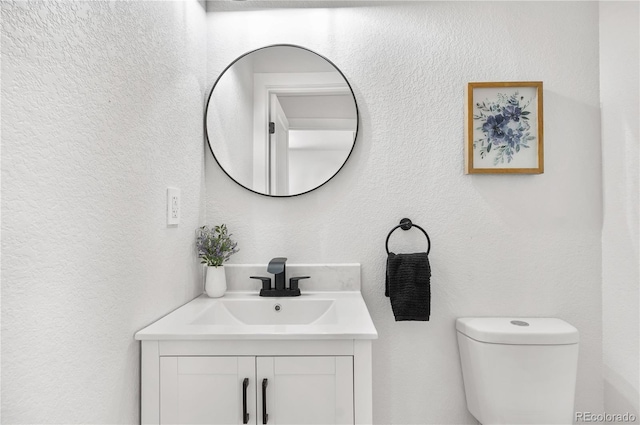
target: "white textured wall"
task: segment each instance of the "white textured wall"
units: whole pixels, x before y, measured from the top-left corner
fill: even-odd
[[[194,230],[203,220],[204,179],[202,117],[205,90],[204,10],[197,1],[173,2],[19,2],[2,0],[2,423],[137,423],[139,407],[139,344],[132,338],[136,331],[202,292],[201,275],[193,250]],[[172,185],[182,189],[182,222],[178,228],[166,228],[166,187]]]
[[[639,213],[640,95],[640,4],[636,2],[601,2],[600,7],[600,79],[602,118],[603,193],[604,214],[602,236],[603,302],[603,353],[604,405],[607,412],[616,413],[632,412],[638,415],[640,408],[639,389],[640,291]]]
[[[231,260],[236,263],[267,262],[271,257],[284,256],[297,263],[322,262],[361,262],[363,293],[381,338],[374,343],[374,422],[382,424],[448,424],[475,423],[466,410],[453,319],[462,316],[554,316],[567,320],[582,332],[575,410],[602,411],[601,188],[598,57],[598,4],[589,2],[405,3],[335,7],[277,8],[258,10],[248,2],[238,5],[212,4],[208,17],[209,85],[226,64],[243,52],[273,43],[297,43],[328,57],[345,73],[355,91],[361,115],[361,129],[355,149],[344,169],[326,186],[303,196],[275,200],[248,192],[226,177],[210,156],[206,155],[207,223],[226,223],[239,241],[240,252]],[[512,80],[543,80],[545,87],[545,174],[535,176],[463,175],[464,88],[468,81],[508,81]],[[430,322],[394,322],[388,300],[384,297],[385,239],[389,230],[405,215],[427,229],[432,239],[432,317]],[[392,250],[421,249],[424,243],[418,232],[398,232],[391,239]],[[247,8],[241,12],[224,12],[222,8]],[[284,7],[293,3],[273,3]]]

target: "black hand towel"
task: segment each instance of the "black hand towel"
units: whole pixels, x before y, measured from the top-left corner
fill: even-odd
[[[428,321],[430,316],[430,282],[431,272],[427,253],[400,254],[388,253],[385,289],[385,295],[390,298],[392,308],[396,321]]]

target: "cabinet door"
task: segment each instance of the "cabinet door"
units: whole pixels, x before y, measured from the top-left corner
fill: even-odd
[[[266,397],[266,412],[268,416],[268,424],[354,424],[353,405],[353,356],[323,357],[257,357],[258,424],[264,423],[263,408],[263,397]],[[263,379],[267,379],[267,386],[263,393]]]
[[[255,357],[160,357],[160,424],[243,424],[243,380],[249,378],[249,384],[246,390],[247,408],[250,417],[248,423],[256,423],[255,413]]]

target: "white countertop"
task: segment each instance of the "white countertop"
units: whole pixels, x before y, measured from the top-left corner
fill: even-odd
[[[360,291],[304,291],[300,297],[260,297],[256,291],[229,291],[221,298],[210,298],[204,294],[181,307],[136,333],[135,339],[142,340],[293,340],[377,339],[377,333]],[[329,310],[317,319],[307,324],[248,324],[244,323],[231,314],[225,305],[259,306],[268,315],[284,313],[305,305],[330,305]],[[281,304],[281,312],[274,312],[275,304]],[[252,309],[251,316],[256,309]],[[222,320],[217,318],[224,316]]]

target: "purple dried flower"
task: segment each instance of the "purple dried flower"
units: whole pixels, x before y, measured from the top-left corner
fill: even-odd
[[[232,234],[229,234],[225,224],[211,228],[204,226],[196,230],[196,246],[201,263],[216,267],[220,266],[229,259],[231,255],[239,251],[237,248],[237,243],[231,239]]]

